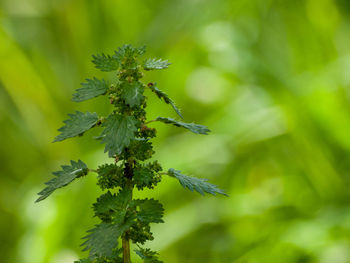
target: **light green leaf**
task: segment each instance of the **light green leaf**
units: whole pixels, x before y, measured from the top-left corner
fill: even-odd
[[[75,114],[69,114],[67,115],[71,118],[70,119],[63,121],[66,125],[57,130],[61,132],[61,134],[57,136],[56,136],[53,142],[61,141],[66,139],[80,135],[81,135],[85,132],[91,128],[95,126],[98,121],[98,116],[96,113],[92,113],[88,112],[84,113],[78,111],[77,110]]]
[[[62,167],[62,171],[52,172],[55,177],[46,183],[44,183],[48,186],[42,190],[42,191],[37,194],[41,196],[35,201],[37,202],[41,201],[45,199],[53,192],[57,189],[65,186],[72,182],[75,179],[82,176],[87,175],[88,171],[86,164],[80,160],[77,161],[79,162],[71,161],[71,165],[64,165],[60,167]]]
[[[151,58],[153,59],[147,59],[143,62],[143,66],[145,70],[151,70],[164,69],[168,68],[168,66],[172,63],[168,63],[168,61],[166,60]]]
[[[76,90],[77,93],[73,94],[73,96],[72,100],[76,102],[80,102],[83,101],[102,95],[106,93],[109,87],[109,86],[108,82],[104,80],[105,79],[100,80],[96,78],[92,78],[94,79],[86,79],[86,83],[81,83],[82,87]]]
[[[180,184],[185,188],[187,188],[193,192],[194,190],[201,194],[201,195],[205,195],[205,193],[208,193],[213,195],[220,194],[227,196],[228,196],[224,191],[220,189],[215,185],[207,182],[209,180],[205,179],[192,177],[181,174],[181,171],[172,168],[168,170],[168,175],[172,177],[174,177],[179,180]]]
[[[162,219],[164,213],[164,209],[162,205],[158,200],[150,199],[146,199],[140,200],[142,199],[136,199],[138,200],[133,200],[133,205],[137,207],[138,207],[137,217],[141,222],[146,223],[161,223],[165,222]]]
[[[210,130],[205,126],[197,124],[191,123],[185,123],[180,121],[176,121],[176,120],[172,118],[158,117],[157,116],[156,121],[160,121],[167,124],[171,124],[178,127],[182,127],[187,129],[197,134],[202,134],[207,135]]]
[[[170,99],[168,95],[156,87],[155,84],[154,84],[147,86],[159,97],[157,98],[163,99],[165,103],[170,104],[178,115],[183,119],[183,117],[180,110],[178,109],[172,99]]]
[[[122,89],[121,96],[125,101],[128,104],[132,107],[141,105],[142,102],[144,98],[143,94],[144,90],[141,83],[137,82],[128,83],[126,82]]]
[[[92,56],[93,58],[92,62],[94,63],[96,68],[101,70],[102,71],[108,72],[113,71],[118,69],[120,65],[120,61],[117,57],[103,54],[97,54],[99,55],[94,55]]]
[[[101,135],[102,137],[102,143],[106,143],[105,150],[106,153],[108,150],[109,157],[113,157],[113,155],[121,153],[123,149],[129,145],[131,141],[135,138],[135,133],[137,130],[137,120],[132,116],[127,116],[115,114],[111,114],[106,120],[103,124],[104,130]]]
[[[146,46],[141,46],[143,47],[136,48],[129,44],[124,44],[123,46],[119,47],[117,51],[115,51],[114,57],[120,61],[124,60],[122,59],[124,58],[128,58],[136,56],[140,56],[144,54],[146,51]]]

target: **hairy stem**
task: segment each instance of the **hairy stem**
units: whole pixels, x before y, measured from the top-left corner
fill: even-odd
[[[126,183],[125,188],[129,190],[131,193],[130,197],[132,200],[133,184],[132,186],[133,168],[133,164],[132,160],[129,160],[129,161],[125,163],[124,175],[126,178]],[[123,260],[123,263],[131,263],[130,254],[130,241],[128,231],[126,231],[122,237]],[[127,147],[126,149],[126,153],[128,151]]]
[[[123,236],[122,241],[123,257],[123,262],[126,263],[131,263],[130,254],[130,244],[128,236],[128,235],[127,231]]]

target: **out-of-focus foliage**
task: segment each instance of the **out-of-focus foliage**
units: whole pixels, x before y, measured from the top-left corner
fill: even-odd
[[[148,74],[149,81],[157,79],[157,86],[175,100],[188,121],[195,120],[213,130],[210,136],[196,136],[183,130],[155,123],[159,133],[154,147],[164,168],[181,167],[184,174],[195,174],[223,187],[231,197],[220,200],[191,194],[170,178],[160,183],[155,195],[152,191],[138,196],[159,199],[165,204],[165,224],[154,226],[154,240],[149,248],[160,251],[160,260],[167,262],[232,262],[243,263],[278,262],[291,263],[298,262],[345,263],[350,260],[350,195],[349,191],[350,169],[350,32],[350,4],[344,0],[328,0],[282,1],[272,0],[134,1],[1,0],[0,5],[0,119],[1,126],[0,171],[0,248],[1,262],[32,263],[59,263],[72,262],[79,257],[75,252],[85,229],[97,222],[90,205],[100,193],[95,186],[96,179],[87,178],[81,183],[53,194],[52,199],[38,205],[33,203],[42,184],[60,164],[80,158],[93,168],[107,158],[98,141],[94,145],[84,138],[51,144],[66,114],[75,110],[78,105],[67,100],[85,79],[96,72],[87,55],[111,51],[124,43],[148,46],[148,51],[173,63],[167,72],[155,71]],[[175,118],[177,114],[149,91],[150,118],[155,118],[160,110]],[[79,112],[89,110],[103,114],[111,110],[98,98],[93,102],[84,102],[79,105]],[[97,78],[114,79],[113,73],[101,73]]]

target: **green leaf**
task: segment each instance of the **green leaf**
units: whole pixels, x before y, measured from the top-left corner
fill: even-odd
[[[156,173],[156,172],[160,172],[161,168],[159,164],[154,162],[155,163],[150,163],[146,164],[138,165],[134,168],[132,181],[139,191],[146,187],[153,189],[156,184],[161,181],[161,176]]]
[[[147,167],[142,167],[142,166],[134,169],[133,180],[134,183],[139,190],[143,189],[145,187],[153,188],[152,185],[154,181],[153,179],[154,175],[155,175],[153,171]]]
[[[94,63],[96,68],[101,70],[102,71],[108,72],[113,71],[118,69],[120,65],[120,60],[114,56],[107,55],[103,54],[97,54],[99,55],[94,55],[92,56],[93,58],[92,62]]]
[[[57,189],[65,186],[72,182],[73,180],[77,178],[85,175],[88,173],[88,169],[85,163],[80,160],[77,161],[79,162],[71,161],[71,165],[64,165],[60,167],[62,167],[62,171],[52,172],[55,177],[46,183],[44,183],[48,186],[42,190],[42,191],[37,194],[41,196],[35,201],[37,202],[41,201],[45,199],[53,192]]]
[[[56,136],[53,142],[61,141],[66,139],[69,138],[81,135],[85,132],[91,128],[95,126],[98,121],[98,116],[96,113],[92,113],[88,112],[84,113],[78,111],[77,110],[75,114],[69,114],[67,115],[71,118],[70,119],[63,121],[66,125],[57,130],[61,132],[61,134],[57,136]]]
[[[194,133],[198,134],[202,134],[207,135],[210,130],[205,126],[197,124],[191,123],[185,123],[180,121],[176,121],[176,120],[172,118],[158,117],[157,116],[156,121],[160,121],[167,124],[171,124],[178,127],[182,127],[187,129]]]
[[[116,195],[114,193],[113,196],[109,190],[107,193],[102,195],[98,198],[96,203],[93,204],[93,207],[96,215],[99,216],[110,213],[117,210],[118,208],[118,199]]]
[[[137,213],[137,217],[141,222],[146,223],[161,223],[165,222],[162,219],[164,213],[164,209],[162,205],[158,200],[150,199],[146,199],[140,200],[142,199],[136,199],[138,200],[133,200],[133,205],[139,208],[138,212]]]
[[[76,102],[80,102],[83,101],[102,95],[106,93],[109,87],[109,86],[108,82],[103,79],[101,80],[94,78],[92,79],[86,79],[86,83],[81,83],[82,87],[76,90],[77,93],[73,94],[73,96],[72,100]]]
[[[168,66],[172,63],[168,63],[168,61],[166,60],[151,58],[153,59],[146,59],[143,63],[143,68],[146,70],[151,70],[164,69],[168,68]]]
[[[89,259],[81,259],[78,261],[74,261],[74,263],[93,263],[93,261]]]
[[[220,189],[215,185],[207,182],[209,180],[205,179],[192,177],[181,174],[181,171],[172,168],[168,170],[168,174],[172,177],[174,177],[179,180],[180,184],[185,188],[187,188],[193,192],[194,190],[201,194],[201,195],[205,195],[205,193],[208,193],[213,195],[220,194],[227,196],[228,196],[224,191]]]
[[[170,104],[178,115],[183,119],[183,117],[180,110],[178,109],[173,101],[173,100],[170,99],[168,95],[156,87],[155,84],[154,84],[147,86],[159,97],[157,98],[163,99],[165,103]]]
[[[122,59],[124,58],[128,58],[136,56],[140,56],[144,54],[146,51],[146,46],[141,46],[143,47],[136,48],[129,44],[126,44],[121,47],[119,47],[117,51],[115,51],[114,57],[120,61],[124,60]]]
[[[116,153],[117,155],[121,153],[123,149],[129,145],[131,141],[135,138],[135,133],[137,130],[137,120],[132,116],[127,116],[115,114],[110,114],[106,120],[103,124],[104,130],[101,135],[103,137],[101,142],[106,144],[105,149],[106,153],[108,150],[109,157],[113,157]]]
[[[131,199],[131,191],[125,190],[120,190],[118,194],[119,195],[114,194],[112,195],[110,191],[102,195],[98,198],[96,203],[92,204],[96,215],[98,216],[111,214],[117,211],[124,211],[128,205]],[[125,218],[119,218],[122,222]]]
[[[141,105],[142,102],[144,98],[143,94],[144,90],[141,83],[137,82],[128,83],[126,82],[122,89],[121,96],[125,101],[128,104],[132,107]]]
[[[103,223],[96,225],[94,229],[93,229],[86,232],[91,233],[82,239],[88,239],[80,246],[85,246],[84,251],[90,250],[90,258],[101,257],[110,257],[113,255],[113,251],[117,248],[118,244],[118,238],[130,227],[131,223],[129,222],[122,224],[117,224]]]
[[[162,263],[162,261],[159,261],[158,258],[158,253],[150,250],[151,249],[146,249],[139,247],[139,249],[136,249],[134,250],[139,257],[144,260],[144,263]]]
[[[97,184],[102,190],[107,189],[112,189],[116,187],[122,187],[125,185],[126,179],[124,175],[124,167],[122,166],[118,166],[114,164],[105,164],[98,167],[98,180]]]

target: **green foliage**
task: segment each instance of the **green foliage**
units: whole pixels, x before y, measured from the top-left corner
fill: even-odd
[[[160,121],[167,124],[171,124],[178,127],[182,127],[189,130],[194,133],[198,134],[202,134],[207,135],[210,130],[205,126],[192,123],[186,123],[179,121],[174,120],[173,118],[158,117],[157,116],[156,121]]]
[[[93,263],[93,261],[89,259],[81,259],[78,261],[73,262],[75,263]]]
[[[165,222],[162,219],[164,213],[164,209],[162,205],[159,201],[152,199],[146,199],[142,200],[135,200],[133,201],[133,205],[138,208],[137,211],[137,219],[144,223],[148,224],[149,223],[161,223]]]
[[[144,90],[141,83],[137,82],[133,82],[129,83],[127,81],[124,85],[124,87],[122,90],[121,97],[125,100],[126,104],[130,105],[132,107],[141,105],[142,102],[144,98],[143,94],[142,96]]]
[[[117,186],[124,186],[125,182],[124,171],[123,167],[119,166],[115,164],[104,164],[99,167],[97,171],[98,171],[98,185],[102,190],[115,188]]]
[[[161,179],[161,176],[156,173],[162,170],[162,169],[160,165],[156,160],[152,163],[144,164],[136,166],[134,170],[133,178],[133,182],[138,189],[141,190],[146,187],[151,189],[154,188]]]
[[[158,258],[158,253],[150,250],[150,249],[146,248],[148,249],[140,248],[139,246],[139,249],[135,249],[136,254],[139,255],[140,258],[144,260],[144,263],[162,263],[162,261],[159,261]]]
[[[107,117],[98,117],[96,113],[88,113],[77,112],[69,115],[71,119],[64,121],[65,126],[58,130],[62,133],[54,139],[59,141],[80,135],[96,125],[101,125],[103,130],[99,138],[105,145],[105,150],[114,162],[100,165],[97,169],[88,169],[82,161],[71,162],[71,166],[62,166],[62,171],[53,173],[56,177],[48,182],[46,188],[39,193],[40,197],[37,201],[43,200],[55,190],[68,184],[76,178],[85,175],[90,171],[97,173],[97,185],[103,190],[109,189],[97,199],[93,205],[94,215],[102,221],[89,231],[82,246],[90,253],[89,259],[80,259],[80,263],[118,263],[123,262],[120,256],[122,251],[125,258],[123,263],[131,263],[127,258],[129,249],[124,246],[129,246],[129,240],[136,244],[142,244],[154,238],[152,233],[150,223],[163,223],[164,208],[160,202],[152,198],[148,199],[132,199],[133,189],[143,190],[145,188],[153,189],[162,179],[162,174],[168,174],[178,179],[183,186],[191,190],[195,190],[202,194],[206,193],[226,195],[223,191],[205,180],[186,176],[173,169],[169,169],[168,173],[161,173],[162,168],[158,161],[146,162],[155,153],[150,139],[156,137],[156,129],[146,126],[150,123],[158,121],[184,128],[198,134],[207,134],[210,130],[205,126],[177,121],[173,119],[160,117],[152,121],[147,121],[146,112],[146,98],[143,94],[146,86],[139,80],[143,77],[142,67],[146,70],[161,69],[168,68],[169,62],[161,60],[146,59],[142,65],[137,59],[145,53],[145,47],[137,48],[127,44],[117,49],[113,55],[99,55],[93,56],[93,62],[97,68],[103,71],[112,71],[117,70],[117,82],[110,84],[106,81],[95,78],[86,80],[73,96],[73,100],[78,102],[93,98],[100,95],[108,94],[108,98],[114,109]],[[179,116],[183,118],[180,111],[166,93],[160,90],[152,83],[147,86],[161,99],[166,103],[171,105]],[[141,248],[135,252],[146,262],[162,262],[157,259],[157,253]],[[123,251],[118,242],[120,237],[123,241]]]
[[[132,116],[128,116],[116,114],[111,114],[102,125],[105,128],[101,135],[103,143],[106,143],[105,150],[109,155],[109,157],[120,154],[125,147],[129,146],[130,142],[135,138],[135,133],[137,130],[136,123],[137,125],[137,120]]]
[[[101,55],[97,54],[99,55],[94,55],[92,56],[93,58],[92,62],[94,63],[96,68],[101,70],[102,71],[108,72],[113,71],[118,69],[120,62],[120,61],[113,56],[102,54]]]
[[[65,140],[65,139],[77,136],[81,136],[85,132],[93,127],[97,124],[98,120],[98,116],[96,113],[92,113],[88,112],[84,113],[78,111],[77,110],[75,114],[68,114],[70,117],[70,119],[63,121],[66,125],[57,130],[61,132],[61,134],[55,137],[54,142]]]
[[[79,162],[71,161],[71,165],[63,165],[62,167],[62,171],[52,172],[55,177],[46,183],[44,183],[48,186],[42,190],[42,191],[37,194],[41,196],[35,201],[37,202],[41,201],[45,199],[53,192],[57,189],[65,186],[72,182],[75,179],[85,175],[88,173],[88,169],[85,163],[80,160],[77,161]]]
[[[168,175],[174,177],[179,180],[180,184],[185,188],[187,188],[193,192],[194,190],[201,194],[201,195],[205,195],[205,192],[214,195],[219,194],[226,195],[223,190],[219,189],[217,186],[207,182],[207,179],[197,178],[188,176],[181,174],[181,171],[170,168],[168,171]]]
[[[112,223],[102,223],[95,226],[95,228],[88,231],[89,235],[88,235],[82,239],[88,239],[81,245],[86,247],[82,250],[85,251],[90,250],[90,258],[101,257],[112,257],[115,249],[118,245],[118,239],[130,226],[130,222],[125,223],[118,224]]]
[[[168,61],[166,60],[151,58],[153,59],[146,59],[143,64],[144,69],[147,70],[151,70],[164,69],[168,68],[168,66],[172,63],[168,63]]]
[[[94,98],[95,97],[102,95],[106,93],[109,87],[109,83],[103,79],[102,80],[96,79],[98,78],[95,78],[91,79],[86,79],[86,82],[81,84],[82,88],[77,89],[73,96],[72,100],[76,102],[79,102]]]
[[[163,99],[165,103],[170,104],[178,115],[183,119],[183,117],[180,110],[176,107],[175,103],[169,97],[166,93],[162,91],[155,86],[157,84],[149,83],[148,86],[151,90],[152,91],[159,97],[157,98]]]

